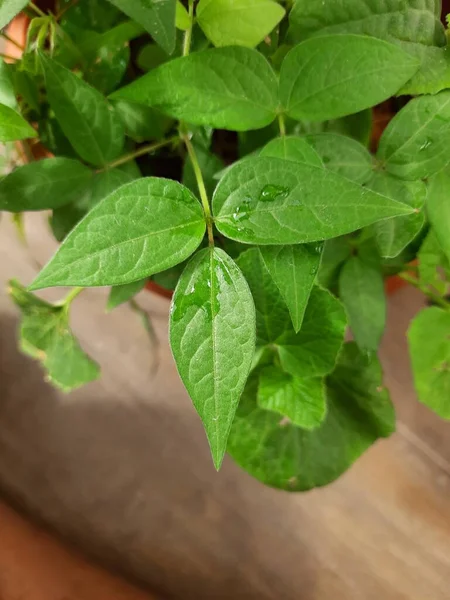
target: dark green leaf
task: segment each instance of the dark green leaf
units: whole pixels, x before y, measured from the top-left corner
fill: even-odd
[[[315,121],[322,121],[348,115],[382,102],[397,92],[412,76],[418,69],[420,63],[400,48],[382,40],[363,36],[339,34],[310,39],[293,48],[286,56],[282,64],[280,74],[280,101],[291,118]]]
[[[450,312],[437,307],[432,307],[423,310],[415,317],[410,326],[408,333],[408,339],[415,386],[419,400],[430,408],[443,418],[450,419]]]
[[[172,53],[175,47],[176,34],[175,25],[176,0],[111,0],[109,1],[126,14],[132,19],[143,26],[145,29],[166,52]]]
[[[97,166],[106,164],[118,155],[123,148],[124,140],[124,131],[122,123],[112,108],[101,94],[70,71],[41,53],[41,58],[45,73],[47,93],[51,107],[65,134],[75,149],[83,159]]]
[[[412,180],[427,177],[439,171],[450,162],[450,157],[448,150],[450,143],[450,91],[444,91],[432,96],[424,96],[411,100],[391,121],[381,137],[377,157],[384,165],[388,172],[404,179]]]
[[[28,4],[28,0],[0,0],[0,30],[4,27]]]
[[[23,117],[14,110],[8,106],[0,104],[0,142],[6,142],[20,140],[28,138],[36,137],[36,132]]]
[[[320,243],[310,245],[262,246],[260,250],[266,266],[284,299],[289,310],[294,328],[296,332],[300,330],[308,301],[319,268],[323,246]]]
[[[349,240],[346,236],[343,236],[328,240],[324,244],[322,258],[318,274],[318,283],[329,290],[337,286],[340,269],[345,261],[350,257],[352,249]]]
[[[40,112],[40,108],[39,91],[37,81],[32,75],[25,71],[21,70],[17,66],[13,71],[14,88],[18,96],[21,97],[23,103],[38,113]]]
[[[260,128],[270,123],[275,118],[278,104],[276,77],[268,62],[258,51],[242,47],[228,47],[207,50],[173,60],[160,66],[129,85],[115,92],[114,97],[152,106],[173,117],[195,124],[241,131]]]
[[[131,299],[144,288],[148,280],[145,277],[145,279],[132,282],[128,284],[121,285],[112,287],[108,299],[106,307],[106,311],[109,312],[115,308]]]
[[[324,424],[311,432],[286,423],[280,416],[259,408],[256,401],[257,376],[252,376],[241,399],[229,438],[228,451],[240,466],[265,484],[290,491],[302,491],[327,484],[336,479],[354,463],[357,458],[379,438],[389,436],[395,429],[395,414],[387,392],[382,387],[382,375],[380,366],[375,355],[370,360],[360,352],[354,344],[346,344],[340,356],[338,367],[328,381],[327,396],[328,409]]]
[[[76,3],[71,0],[60,0],[61,9],[66,9],[61,18],[60,22],[61,28],[76,40],[79,33],[88,30],[92,30],[101,33],[110,30],[124,15],[107,0],[78,0]]]
[[[278,413],[287,418],[285,425],[291,422],[295,425],[307,429],[313,429],[319,426],[324,420],[326,413],[325,385],[323,379],[301,379],[288,374],[273,366],[262,368],[259,379],[257,399],[258,406],[263,409]]]
[[[339,281],[339,290],[341,298],[347,313],[351,329],[355,340],[361,349],[367,351],[377,351],[384,330],[386,318],[386,302],[384,290],[384,283],[381,271],[364,262],[358,256],[353,256],[346,262],[341,271]]]
[[[318,154],[305,138],[294,136],[284,136],[274,139],[264,146],[259,155],[284,159],[296,162],[302,162],[320,167],[323,166],[322,160]]]
[[[295,163],[287,160],[267,157],[256,157],[235,165],[219,182],[213,198],[213,208],[216,226],[222,234],[239,242],[266,245],[303,243],[327,239],[353,231],[382,219],[413,212],[411,208],[360,186],[328,170],[303,163]]]
[[[157,67],[170,59],[169,55],[159,46],[155,44],[148,44],[140,50],[136,60],[138,67],[144,71],[149,71]]]
[[[145,140],[161,139],[171,122],[167,117],[163,115],[158,111],[148,106],[119,99],[113,103],[117,113],[123,124],[127,135],[137,142],[141,142]]]
[[[250,369],[255,346],[255,311],[251,295],[244,277],[232,259],[220,249],[208,248],[197,253],[187,266],[175,290],[170,319],[170,343],[180,375],[204,424],[216,469],[220,467],[226,449],[227,441],[235,412]]]
[[[67,237],[56,254],[38,275],[30,289],[68,285],[93,286],[116,285],[132,282],[168,268],[186,259],[199,246],[205,232],[205,222],[200,204],[187,188],[172,180],[151,177],[137,180],[122,186],[94,207]]]
[[[40,361],[47,372],[49,381],[63,391],[68,392],[98,378],[100,374],[99,366],[87,356],[80,347],[69,326],[67,307],[52,305],[43,301],[31,294],[16,281],[11,281],[9,292],[13,300],[22,312],[22,318],[20,330],[20,346],[23,352]]]
[[[446,169],[432,178],[430,183],[427,201],[427,213],[437,239],[449,262],[450,260],[450,170]]]
[[[21,166],[5,177],[0,182],[0,210],[6,210],[12,212],[16,212],[51,209],[68,204],[81,195],[94,173],[87,167],[75,160],[64,158],[49,158]]]
[[[197,20],[206,35],[215,46],[224,46],[235,45],[253,47],[257,46],[276,26],[284,16],[285,11],[278,3],[271,0],[240,0],[236,2],[232,0],[200,0],[196,10]]]

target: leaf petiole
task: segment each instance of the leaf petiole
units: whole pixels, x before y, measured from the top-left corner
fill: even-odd
[[[278,116],[278,121],[280,133],[281,136],[285,136],[286,134],[286,129],[284,115],[285,114],[281,113]]]
[[[115,160],[107,164],[104,168],[99,170],[99,172],[107,171],[105,170],[112,168],[119,166],[136,158],[152,152],[158,149],[171,144],[179,140],[179,136],[173,136],[173,137],[157,142],[152,143],[142,147]]]
[[[60,305],[65,309],[63,310],[67,313],[68,312],[71,305],[74,300],[85,288],[81,287],[74,287],[61,302]]]
[[[414,287],[419,290],[425,295],[434,303],[444,309],[450,310],[450,303],[440,296],[430,291],[426,286],[422,284],[414,277],[405,272],[403,272],[398,274],[399,277]]]
[[[185,33],[183,43],[183,56],[189,55],[192,37],[192,32],[194,21],[194,0],[189,0],[188,7],[188,14],[190,22],[189,26]]]

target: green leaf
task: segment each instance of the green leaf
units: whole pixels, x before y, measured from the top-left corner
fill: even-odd
[[[445,36],[444,29],[440,22],[440,16],[441,4],[440,0],[428,0],[424,1],[410,0],[363,0],[338,0],[323,0],[319,3],[308,0],[296,0],[289,17],[290,23],[289,35],[292,40],[298,42],[314,34],[349,33],[361,34],[391,41],[399,40],[429,45],[445,45]]]
[[[112,287],[108,299],[106,307],[106,312],[110,312],[115,308],[131,299],[144,288],[148,280],[147,278],[141,280],[135,281],[128,284],[121,285]]]
[[[433,176],[430,181],[427,202],[427,214],[434,231],[437,239],[448,260],[450,261],[450,204],[449,200],[450,192],[450,169],[447,169]]]
[[[335,133],[319,133],[306,136],[306,140],[315,150],[321,158],[326,168],[356,182],[361,184],[365,183],[370,179],[373,167],[373,163],[371,155],[367,149],[359,142],[349,137]]]
[[[260,374],[257,397],[258,406],[263,409],[275,412],[287,417],[286,424],[290,421],[296,426],[306,429],[314,429],[322,423],[326,414],[325,386],[323,379],[301,379],[288,374],[273,366],[269,366],[262,369]]]
[[[28,0],[0,0],[0,29],[2,29],[28,4]]]
[[[423,209],[427,193],[426,185],[421,181],[402,181],[384,172],[374,172],[368,185],[370,189],[388,196],[412,207],[416,211],[409,215],[396,217],[375,223],[373,226],[377,244],[381,256],[391,258],[399,255],[416,237],[423,227],[425,222],[425,217]]]
[[[140,50],[136,60],[138,66],[141,70],[145,71],[149,71],[168,61],[170,57],[161,47],[155,44],[147,44]]]
[[[265,246],[260,248],[263,259],[270,274],[284,299],[289,310],[294,328],[296,332],[300,330],[307,305],[319,267],[323,248],[322,244],[313,244],[309,245]]]
[[[429,288],[433,291],[435,290],[442,295],[447,295],[450,291],[450,262],[446,257],[442,248],[433,229],[431,229],[421,246],[418,255],[418,266],[420,279],[421,283]]]
[[[35,279],[30,289],[37,289],[48,287],[74,285],[83,287],[113,285],[128,283],[147,277],[153,273],[164,270],[182,261],[192,254],[202,240],[205,232],[205,223],[200,203],[184,186],[172,180],[151,177],[137,180],[122,186],[94,207],[67,237],[55,255]]]
[[[208,248],[197,253],[188,264],[180,279],[174,294],[170,320],[170,344],[181,377],[203,422],[209,442],[215,466],[219,469],[224,455],[233,418],[251,366],[255,345],[255,310],[248,286],[242,274],[232,259],[220,249]]]
[[[177,0],[176,3],[176,22],[175,20],[176,28],[185,31],[190,27],[191,23],[191,19],[188,12],[180,0]]]
[[[377,157],[381,161],[388,172],[401,178],[409,180],[414,180],[427,177],[441,170],[450,160],[448,149],[450,142],[450,91],[444,91],[432,96],[424,96],[411,100],[391,121],[381,137]]]
[[[65,158],[50,158],[27,164],[16,169],[0,181],[0,209],[12,212],[32,211],[56,208],[68,204],[81,195],[93,175],[91,170],[78,161]]]
[[[339,281],[339,294],[347,313],[353,336],[361,350],[368,351],[377,351],[384,330],[386,319],[386,302],[384,290],[384,283],[381,271],[366,263],[357,256],[352,256],[344,265],[341,271]]]
[[[318,154],[305,138],[294,136],[283,136],[274,139],[264,146],[259,155],[284,159],[296,162],[303,162],[315,166],[322,167],[323,165],[321,158]]]
[[[80,347],[69,326],[67,307],[53,305],[43,301],[31,294],[16,281],[10,281],[10,287],[9,292],[13,300],[22,312],[22,318],[20,330],[20,346],[23,352],[40,361],[47,372],[49,380],[57,387],[67,392],[96,379],[100,376],[100,370],[97,364],[86,355]]]
[[[204,147],[197,143],[193,143],[198,162],[202,173],[207,193],[211,196],[216,186],[217,182],[214,177],[217,172],[223,169],[224,165],[221,159]],[[191,190],[194,194],[198,194],[198,187],[197,182],[190,158],[187,155],[183,170],[182,183]]]
[[[152,106],[173,117],[194,124],[239,131],[261,128],[273,121],[276,115],[278,102],[277,95],[277,82],[274,72],[264,57],[257,50],[241,47],[227,47],[210,49],[173,60],[162,65],[125,87],[114,93],[113,98],[121,98],[142,104]]]
[[[399,90],[398,95],[410,95],[435,94],[442,90],[450,87],[450,47],[436,47],[418,46],[410,49],[410,52],[416,55],[422,62],[421,66],[414,76]]]
[[[319,284],[323,287],[330,289],[337,287],[340,270],[343,264],[351,255],[352,249],[347,236],[343,236],[327,240],[324,244],[324,248],[322,254],[322,258],[317,277]]]
[[[302,120],[322,121],[348,115],[380,103],[396,93],[412,76],[418,69],[420,63],[400,48],[382,40],[356,35],[339,34],[310,39],[293,48],[286,56],[282,64],[280,74],[280,100],[290,118]]]
[[[438,307],[431,307],[423,310],[414,318],[408,331],[408,340],[415,386],[419,400],[430,408],[443,418],[450,419],[450,313]]]
[[[121,152],[124,142],[124,131],[122,123],[112,108],[101,94],[70,71],[49,58],[45,54],[40,54],[45,73],[46,87],[49,102],[65,134],[75,149],[83,159],[97,166],[105,165]]]
[[[235,45],[253,47],[257,46],[276,26],[284,16],[285,10],[278,4],[271,0],[220,0],[200,0],[196,12],[197,20],[204,33],[215,46],[224,46]]]
[[[277,415],[258,407],[256,400],[257,386],[257,376],[251,376],[238,408],[229,439],[228,452],[240,466],[265,484],[290,491],[303,491],[328,484],[348,469],[378,438],[388,436],[395,430],[395,414],[387,392],[382,386],[382,372],[376,356],[369,359],[360,352],[354,344],[346,344],[340,356],[338,367],[328,380],[327,391],[328,414],[320,427],[310,431],[286,423]]]
[[[110,2],[122,11],[133,20],[142,25],[145,29],[162,48],[167,52],[171,54],[175,48],[176,34],[175,24],[176,6],[176,0],[110,0]]]
[[[17,102],[13,86],[12,79],[12,67],[8,64],[4,62],[4,60],[0,59],[0,104],[8,107],[12,109],[17,109]]]
[[[31,74],[21,70],[15,65],[13,72],[13,78],[15,93],[22,98],[22,103],[39,113],[40,111],[39,91],[37,81]]]
[[[0,142],[6,142],[20,140],[28,138],[36,137],[36,131],[31,127],[27,121],[14,110],[8,106],[0,104]]]
[[[213,198],[213,210],[217,227],[224,236],[245,243],[266,245],[283,244],[295,244],[323,240],[350,232],[385,218],[411,213],[412,209],[385,196],[375,193],[328,170],[303,163],[296,163],[283,159],[264,157],[250,158],[232,167],[219,182]]]
[[[113,104],[119,117],[124,125],[126,134],[137,142],[141,142],[145,140],[161,139],[171,122],[168,118],[153,108],[124,100],[118,99]]]

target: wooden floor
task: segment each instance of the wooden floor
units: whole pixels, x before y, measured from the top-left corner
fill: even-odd
[[[173,598],[252,600],[450,600],[450,428],[414,400],[403,334],[410,319],[421,306],[421,297],[412,290],[401,290],[389,303],[389,330],[382,352],[387,381],[398,409],[398,432],[389,439],[377,444],[339,481],[323,489],[296,496],[266,488],[245,474],[228,458],[219,474],[213,470],[202,429],[178,378],[167,343],[167,302],[144,293],[139,298],[152,314],[160,345],[152,348],[135,317],[126,307],[104,316],[105,290],[85,291],[75,302],[73,322],[84,348],[103,365],[104,378],[71,395],[62,396],[42,382],[40,368],[15,350],[16,312],[3,292],[0,297],[0,486],[9,497],[97,557]],[[0,281],[14,276],[29,284],[36,270],[34,262],[43,263],[53,250],[40,216],[29,222],[30,252],[20,246],[5,215],[0,225]]]

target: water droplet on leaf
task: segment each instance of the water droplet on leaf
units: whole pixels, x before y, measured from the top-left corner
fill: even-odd
[[[259,201],[264,202],[272,202],[276,200],[281,200],[286,198],[289,193],[289,189],[281,186],[271,184],[267,184],[261,191],[259,198]]]

